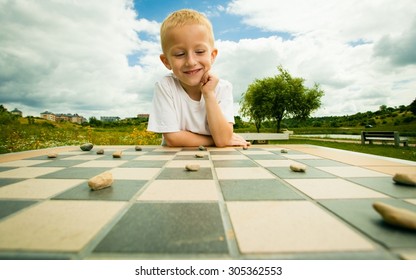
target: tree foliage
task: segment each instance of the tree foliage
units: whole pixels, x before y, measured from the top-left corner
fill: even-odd
[[[258,133],[264,120],[276,120],[276,132],[279,132],[283,118],[288,117],[303,119],[308,118],[312,112],[321,106],[321,98],[324,94],[317,83],[311,88],[304,87],[304,79],[292,76],[280,66],[278,68],[280,74],[273,77],[255,80],[248,88],[241,101],[241,112],[243,116],[248,117],[254,122]]]
[[[416,97],[415,100],[409,105],[409,109],[415,116],[416,114]]]
[[[18,123],[17,118],[17,116],[12,114],[13,113],[8,112],[8,110],[2,105],[0,105],[0,123],[1,125],[5,124]]]

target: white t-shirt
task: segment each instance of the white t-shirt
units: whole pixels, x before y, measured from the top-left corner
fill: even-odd
[[[182,87],[178,79],[171,74],[166,76],[156,83],[153,99],[152,109],[149,117],[148,130],[159,133],[177,132],[182,130],[205,135],[211,135],[207,120],[205,105],[205,101],[202,95],[200,101],[196,101],[191,99]],[[216,99],[227,121],[234,124],[233,98],[232,91],[232,84],[224,80],[220,80],[215,90]]]

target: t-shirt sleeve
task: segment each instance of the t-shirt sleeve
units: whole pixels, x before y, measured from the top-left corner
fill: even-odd
[[[160,133],[175,132],[180,131],[179,121],[176,112],[174,100],[171,92],[166,85],[165,87],[162,82],[157,82],[155,86],[151,112],[149,118],[148,126],[148,130],[153,132]]]
[[[219,104],[225,117],[228,122],[232,123],[236,122],[234,120],[234,108],[233,99],[232,84],[227,81],[224,81],[222,85],[218,94],[218,98]]]

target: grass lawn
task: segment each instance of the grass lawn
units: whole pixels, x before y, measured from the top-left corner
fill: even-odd
[[[316,140],[312,139],[289,139],[291,140],[277,141],[270,141],[271,144],[308,144],[327,147],[345,150],[363,153],[376,155],[394,158],[408,160],[412,161],[416,161],[416,147],[395,147],[394,145],[378,144],[367,144],[365,145],[354,143],[341,142]]]

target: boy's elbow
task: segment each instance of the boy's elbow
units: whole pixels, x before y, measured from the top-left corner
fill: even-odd
[[[228,146],[227,144],[223,143],[219,143],[215,145],[217,146],[216,147],[220,148],[224,148]]]
[[[232,135],[230,136],[222,137],[218,139],[217,140],[216,142],[215,140],[215,146],[221,148],[223,148],[229,146],[231,141]]]
[[[163,134],[164,138],[164,143],[165,141],[166,146],[170,147],[174,147],[178,145],[177,144],[175,140],[175,137],[171,137],[173,136],[168,134]]]

